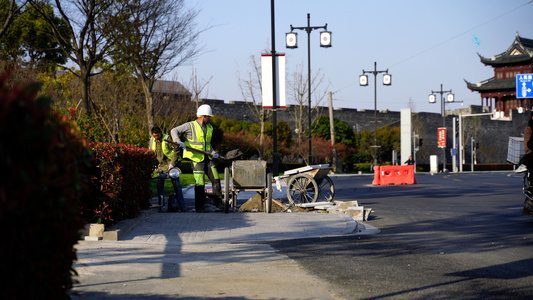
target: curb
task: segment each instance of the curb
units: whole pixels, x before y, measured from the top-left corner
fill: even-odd
[[[104,231],[102,240],[113,241],[118,241],[122,235],[126,232],[130,230],[146,217],[159,211],[159,208],[151,208],[147,210],[142,211],[139,217],[123,220],[118,223],[114,225],[108,230]]]
[[[124,233],[130,230],[146,217],[152,214],[159,212],[159,207],[154,207],[140,212],[142,213],[137,217],[130,219],[123,220],[109,228],[110,229],[104,231],[102,240],[113,241],[118,241]],[[183,194],[195,186],[193,185],[189,185],[183,188]]]
[[[332,213],[344,218],[344,219],[346,223],[346,227],[342,234],[351,234],[356,233],[359,223],[356,221],[350,216],[342,212],[338,211],[332,211],[327,213]]]

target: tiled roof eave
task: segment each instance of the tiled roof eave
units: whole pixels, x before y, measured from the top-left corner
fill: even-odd
[[[503,56],[497,57],[494,59],[481,57],[481,62],[485,64],[486,65],[493,65],[491,66],[498,65],[519,64],[529,63],[533,63],[533,57],[529,55],[518,55],[514,56]]]
[[[474,83],[466,82],[468,88],[474,91],[483,91],[508,90],[515,90],[516,88],[516,80],[514,79],[510,79],[496,80],[492,78],[479,83]]]

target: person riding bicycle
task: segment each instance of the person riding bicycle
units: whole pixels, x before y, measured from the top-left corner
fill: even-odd
[[[151,130],[152,136],[149,143],[149,148],[155,151],[156,158],[159,163],[156,170],[158,174],[157,181],[158,203],[164,206],[164,183],[167,178],[170,178],[177,198],[178,205],[178,209],[183,212],[188,211],[185,206],[183,193],[179,178],[173,178],[168,175],[169,171],[177,166],[179,155],[179,150],[165,141],[168,137],[168,135],[163,133],[159,127],[153,127]]]

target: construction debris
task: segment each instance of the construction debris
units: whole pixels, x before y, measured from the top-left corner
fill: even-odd
[[[272,212],[317,212],[319,211],[331,213],[343,213],[348,215],[356,221],[367,221],[372,209],[359,206],[358,201],[348,201],[318,202],[297,204],[291,207],[281,202],[281,200],[273,199],[272,208]],[[261,196],[257,194],[239,207],[239,212],[263,212],[263,204],[261,200]]]
[[[344,213],[350,216],[356,221],[367,221],[369,216],[372,211],[372,208],[364,208],[364,206],[359,206],[358,201],[336,201],[332,202],[319,202],[299,204],[295,206],[305,208],[311,208],[315,210],[324,210],[330,213]]]

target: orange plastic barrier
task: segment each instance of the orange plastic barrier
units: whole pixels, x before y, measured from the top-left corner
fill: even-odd
[[[416,184],[416,180],[414,176],[414,165],[406,165],[402,166],[379,166],[379,185],[397,185]],[[374,180],[376,182],[376,174]]]
[[[372,183],[374,185],[380,185],[380,166],[374,166],[374,179]]]

